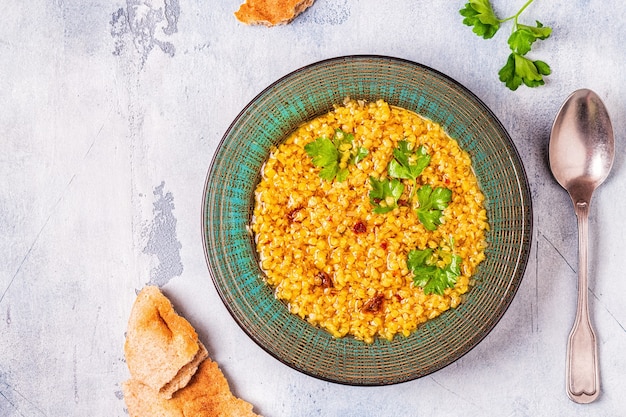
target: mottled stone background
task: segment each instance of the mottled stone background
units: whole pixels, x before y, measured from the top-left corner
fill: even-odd
[[[536,19],[555,29],[551,38],[534,46],[533,58],[546,60],[554,70],[545,87],[510,92],[498,81],[497,72],[507,58],[507,25],[489,42],[474,36],[457,12],[466,1],[376,0],[320,0],[290,25],[273,28],[243,26],[233,18],[241,0],[190,1],[186,0],[3,0],[0,12],[0,416],[126,416],[120,383],[129,377],[123,357],[124,330],[136,291],[148,282],[161,286],[180,312],[196,326],[212,357],[219,362],[235,393],[253,403],[257,412],[266,416],[376,417],[383,416],[604,416],[624,416],[626,384],[626,280],[623,266],[626,207],[624,153],[626,102],[626,18],[621,0],[535,1],[521,17],[529,25]],[[535,225],[531,259],[522,285],[507,314],[484,341],[455,364],[419,380],[388,387],[351,387],[320,381],[289,369],[256,346],[232,320],[216,293],[205,264],[200,232],[200,209],[205,175],[218,142],[239,111],[268,84],[299,67],[326,58],[352,54],[384,54],[420,62],[453,77],[480,97],[504,124],[519,149],[532,189]],[[577,256],[576,223],[569,198],[549,174],[546,151],[551,123],[565,97],[582,86],[593,89],[604,99],[613,119],[618,149],[613,173],[595,196],[590,223],[590,304],[598,336],[603,394],[594,405],[574,405],[564,394],[565,345],[575,312]],[[492,0],[500,15],[514,14],[524,1]]]

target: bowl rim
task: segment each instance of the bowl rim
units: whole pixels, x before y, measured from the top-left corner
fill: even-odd
[[[408,59],[379,54],[350,54],[321,59],[299,67],[278,78],[260,91],[241,109],[225,131],[216,146],[209,165],[203,187],[201,210],[201,235],[204,255],[209,274],[222,303],[239,328],[259,347],[275,359],[292,369],[320,380],[350,386],[382,386],[407,382],[430,375],[456,362],[478,346],[494,329],[508,310],[520,287],[525,275],[532,250],[534,229],[534,216],[532,196],[527,174],[521,155],[510,135],[496,115],[479,97],[466,87],[451,77],[431,67]],[[218,285],[216,273],[209,257],[206,222],[208,189],[218,157],[230,133],[245,113],[265,94],[284,81],[312,68],[335,62],[351,60],[377,60],[387,62],[394,62],[419,68],[445,80],[481,107],[490,120],[503,134],[511,146],[507,148],[519,163],[516,167],[518,171],[520,180],[519,188],[528,213],[523,218],[523,235],[528,239],[523,239],[517,252],[517,264],[512,277],[507,288],[505,300],[489,317],[489,324],[484,331],[473,335],[466,347],[451,360],[433,367],[429,372],[392,382],[378,381],[356,382],[323,376],[296,366],[274,352],[260,341],[255,334],[238,319],[228,302],[222,288]]]

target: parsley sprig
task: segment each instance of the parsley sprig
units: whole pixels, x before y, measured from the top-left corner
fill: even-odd
[[[404,191],[405,186],[399,179],[377,179],[374,177],[370,176],[370,184],[372,188],[369,193],[370,203],[374,206],[373,213],[382,214],[389,212],[398,207],[398,202]]]
[[[382,214],[391,211],[399,206],[400,199],[405,189],[405,185],[401,180],[410,181],[412,187],[407,200],[403,200],[406,205],[413,206],[415,193],[417,197],[416,211],[419,220],[427,230],[434,231],[442,223],[443,212],[451,200],[452,191],[443,187],[437,187],[433,189],[431,185],[425,184],[417,189],[417,180],[424,170],[430,163],[431,157],[423,145],[414,150],[412,144],[404,140],[398,142],[398,146],[393,151],[394,158],[389,162],[387,169],[388,178],[378,179],[374,177],[370,177],[371,190],[369,194],[370,202],[374,208],[372,212]]]
[[[412,203],[417,184],[417,180],[424,170],[430,163],[431,157],[424,146],[420,146],[414,150],[411,143],[403,140],[398,142],[398,147],[393,151],[394,159],[391,160],[388,166],[388,175],[393,178],[403,179],[411,182],[413,187],[408,198],[409,203]],[[426,184],[417,189],[417,193],[418,205],[417,210],[418,218],[427,230],[434,231],[442,222],[442,214],[451,199],[452,191],[446,188],[440,187],[433,189],[430,185]]]
[[[528,0],[516,14],[503,19],[498,18],[493,9],[490,0],[470,0],[460,11],[465,25],[473,27],[473,32],[484,39],[490,39],[497,33],[502,23],[513,21],[512,33],[507,40],[511,51],[505,65],[499,70],[499,78],[510,90],[515,90],[523,84],[529,87],[536,87],[545,84],[543,77],[551,74],[551,69],[548,64],[540,60],[532,60],[526,56],[535,41],[548,39],[552,32],[552,28],[544,26],[541,22],[536,21],[536,26],[523,25],[519,23],[519,17],[534,0]]]
[[[437,187],[433,189],[430,185],[426,184],[421,187],[417,190],[417,194],[419,205],[417,209],[418,218],[427,230],[434,231],[438,225],[442,224],[443,212],[451,200],[452,192],[451,190],[443,187]]]
[[[431,157],[427,152],[424,146],[419,146],[413,153],[412,144],[406,141],[400,141],[397,148],[393,150],[394,159],[389,162],[388,169],[389,177],[410,180],[415,185],[417,179],[424,169],[429,165]],[[410,201],[412,197],[413,190],[411,190]]]
[[[349,173],[348,165],[355,164],[368,155],[368,150],[364,148],[355,146],[353,134],[345,132],[341,129],[336,129],[332,139],[324,137],[319,137],[313,141],[304,146],[305,151],[312,159],[312,163],[316,166],[321,168],[319,175],[322,178],[329,181],[336,179],[340,182],[345,181]]]
[[[454,286],[460,274],[460,270],[462,259],[460,256],[453,253],[453,243],[451,239],[450,248],[437,248],[436,250],[429,248],[422,250],[413,250],[408,253],[407,260],[407,267],[413,274],[413,280],[415,285],[421,287],[425,294],[436,294],[443,295],[445,290]]]

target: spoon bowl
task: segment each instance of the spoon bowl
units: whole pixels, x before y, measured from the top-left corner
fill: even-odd
[[[575,203],[580,199],[585,200],[588,204],[594,190],[606,179],[612,167],[614,156],[614,140],[611,122],[606,108],[598,95],[589,89],[581,89],[572,93],[562,106],[553,125],[550,139],[549,150],[550,167],[554,176],[561,186],[568,191]]]
[[[550,138],[549,151],[550,167],[556,180],[570,194],[578,221],[579,239],[578,294],[576,318],[568,340],[566,372],[566,387],[568,396],[576,403],[589,403],[595,400],[600,392],[600,384],[596,337],[590,321],[587,294],[587,259],[589,207],[594,190],[606,179],[612,167],[614,156],[614,140],[611,122],[606,108],[597,94],[587,89],[581,89],[571,94],[560,109],[554,122]]]

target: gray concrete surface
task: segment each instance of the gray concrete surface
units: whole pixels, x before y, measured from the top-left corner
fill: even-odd
[[[212,357],[219,362],[235,393],[254,404],[257,412],[266,416],[465,416],[469,417],[626,416],[626,302],[624,231],[626,211],[624,137],[626,130],[626,23],[621,0],[535,1],[521,17],[526,24],[538,19],[555,30],[551,38],[535,45],[532,57],[547,61],[554,71],[543,88],[508,91],[496,77],[507,56],[508,24],[489,42],[473,35],[457,13],[466,1],[372,0],[320,0],[290,25],[273,28],[243,26],[232,16],[240,0],[117,0],[3,0],[0,7],[0,416],[125,416],[121,384],[129,376],[123,357],[124,330],[136,291],[148,282],[160,285],[178,309],[196,326]],[[471,90],[492,109],[516,142],[532,187],[535,226],[530,263],[518,294],[503,319],[483,342],[459,361],[423,379],[387,387],[351,387],[320,381],[287,368],[254,344],[234,322],[220,300],[207,272],[201,243],[200,210],[205,175],[218,142],[235,116],[255,95],[278,78],[302,66],[329,57],[361,53],[389,55],[416,61],[448,74]],[[565,344],[575,313],[577,256],[576,221],[568,197],[550,175],[547,163],[548,133],[557,110],[572,90],[585,87],[595,90],[606,103],[613,119],[618,150],[613,173],[594,197],[590,222],[590,303],[598,338],[603,393],[596,403],[584,406],[573,404],[564,393]],[[523,1],[494,0],[495,9],[503,15],[514,13]]]

